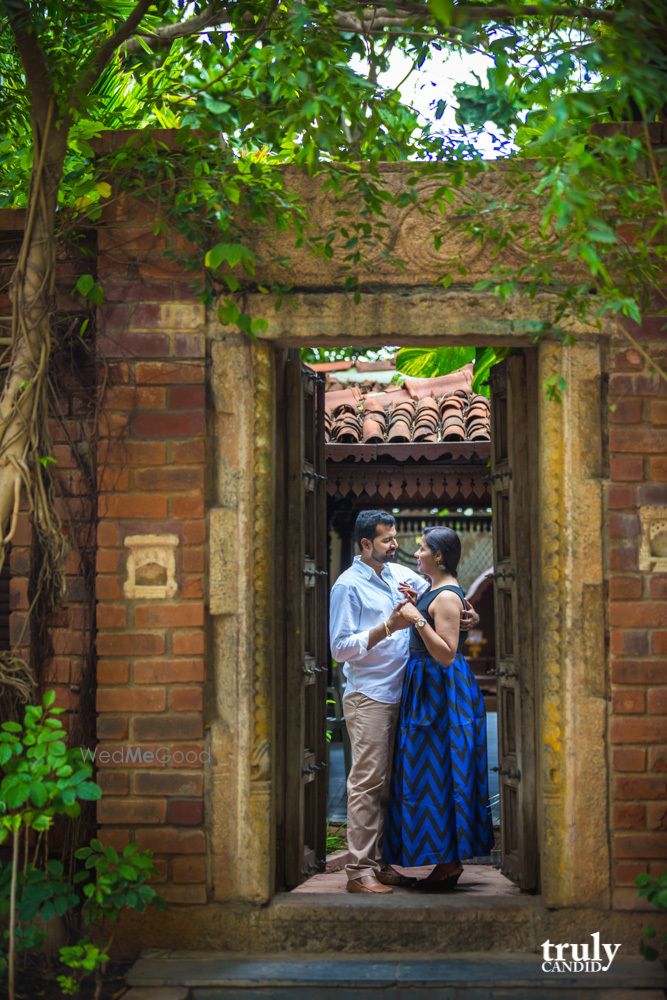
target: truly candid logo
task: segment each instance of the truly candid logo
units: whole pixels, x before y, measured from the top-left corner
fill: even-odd
[[[571,972],[604,972],[608,971],[621,945],[615,944],[600,943],[600,932],[591,933],[592,947],[587,943],[578,944],[574,943],[553,944],[548,940],[541,944],[543,958],[542,971],[548,973]]]

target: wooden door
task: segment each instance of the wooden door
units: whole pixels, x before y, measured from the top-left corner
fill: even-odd
[[[326,851],[326,695],[328,648],[327,607],[326,477],[324,430],[324,380],[301,362],[298,349],[287,352],[284,368],[286,503],[283,548],[285,563],[285,591],[283,597],[285,612],[285,687],[284,698],[285,740],[284,881],[287,888],[292,888],[324,867]]]
[[[499,759],[502,871],[525,891],[536,891],[538,882],[535,771],[535,695],[531,587],[531,528],[532,524],[530,476],[535,454],[535,422],[530,413],[526,357],[522,354],[510,358],[493,369],[491,381],[492,411],[491,477],[493,520],[495,624]]]

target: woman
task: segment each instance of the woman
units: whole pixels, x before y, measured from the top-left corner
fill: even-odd
[[[461,858],[488,855],[494,843],[488,796],[486,723],[483,699],[474,676],[461,651],[467,633],[459,633],[461,611],[465,606],[464,594],[456,578],[461,549],[460,539],[452,529],[440,527],[425,530],[416,554],[419,571],[431,579],[431,587],[414,603],[416,593],[406,588],[400,614],[411,631],[409,659],[404,680],[396,740],[384,849],[386,862],[411,867],[435,864],[430,876],[416,884],[427,891],[439,891],[453,888],[462,873]]]

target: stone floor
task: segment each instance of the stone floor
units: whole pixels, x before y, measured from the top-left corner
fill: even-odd
[[[464,866],[464,871],[454,892],[459,896],[505,896],[520,895],[520,890],[492,865],[470,864]],[[292,891],[294,893],[346,893],[346,878],[343,870],[329,871],[315,875]],[[397,867],[398,871],[419,878],[424,878],[432,870],[432,866],[410,869]],[[414,897],[418,890],[407,888],[394,887],[394,894]],[[331,867],[330,861],[326,867]]]

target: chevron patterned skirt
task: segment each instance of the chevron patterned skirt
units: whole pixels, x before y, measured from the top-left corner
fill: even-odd
[[[458,653],[451,665],[446,668],[428,655],[412,654],[406,669],[395,745],[389,804],[384,833],[384,861],[407,867],[444,863],[489,854],[493,845],[493,833],[489,803],[485,713],[483,699],[472,671],[462,654]]]

